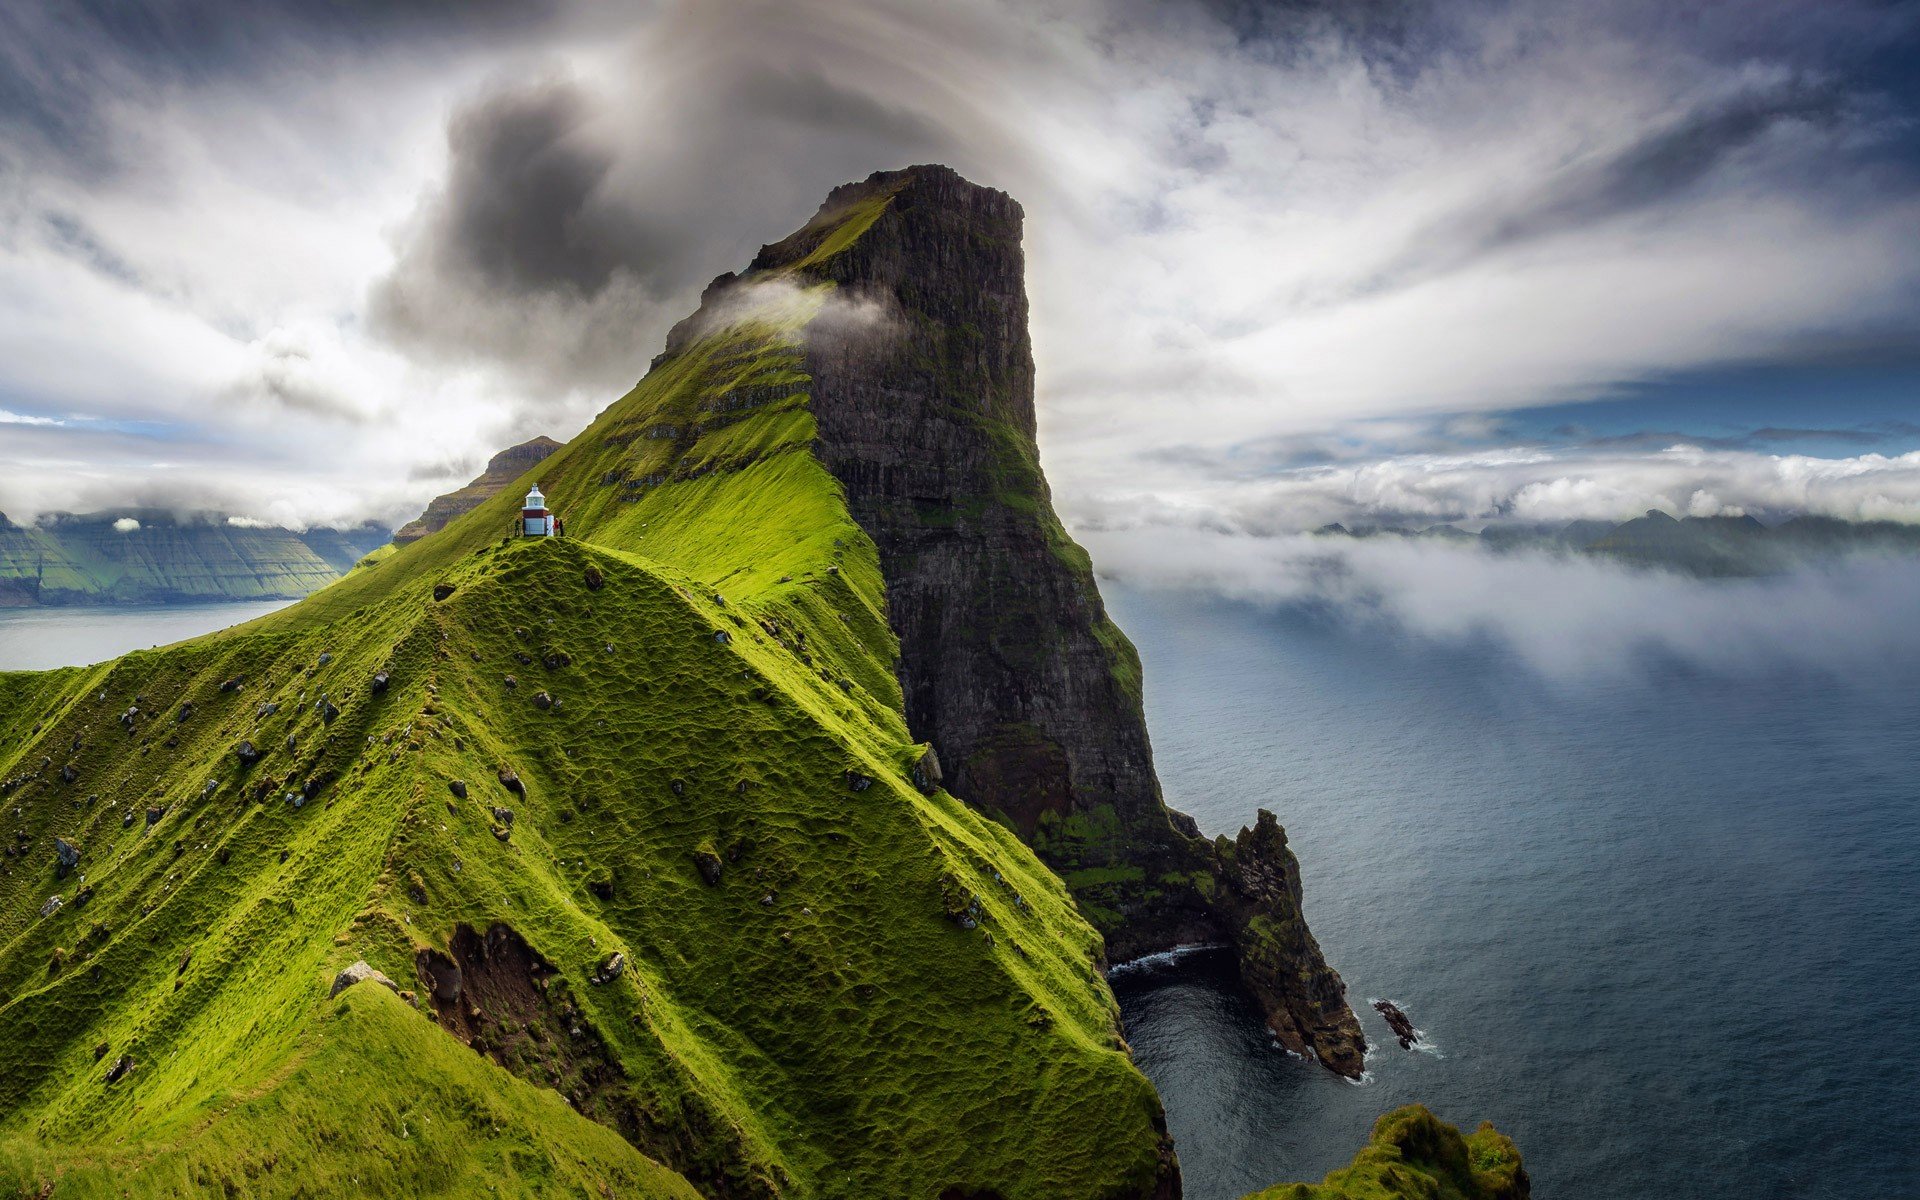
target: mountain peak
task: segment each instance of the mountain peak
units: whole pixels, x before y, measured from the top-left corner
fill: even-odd
[[[395,532],[394,541],[402,546],[438,531],[498,493],[562,447],[562,443],[541,435],[495,453],[490,459],[484,471],[462,488],[436,497],[419,516]]]

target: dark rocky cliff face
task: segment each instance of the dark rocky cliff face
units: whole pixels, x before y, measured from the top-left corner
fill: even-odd
[[[1066,879],[1118,961],[1196,941],[1224,941],[1237,947],[1243,976],[1282,1043],[1349,1077],[1359,1075],[1365,1043],[1338,975],[1327,965],[1302,916],[1298,865],[1271,813],[1236,840],[1205,841],[1192,821],[1162,803],[1143,715],[1138,656],[1105,612],[1087,557],[1058,522],[1038,460],[1020,206],[1004,193],[974,185],[945,167],[917,167],[837,188],[806,228],[761,251],[745,278],[782,269],[835,282],[835,298],[809,329],[806,354],[820,458],[843,484],[853,514],[879,546],[910,728],[935,747],[950,792],[1011,824]],[[710,303],[734,283],[723,276],[708,293]]]

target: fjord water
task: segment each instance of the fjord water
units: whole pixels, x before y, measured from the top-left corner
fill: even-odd
[[[1669,660],[1584,678],[1544,679],[1494,641],[1443,644],[1301,608],[1268,609],[1105,585],[1111,608],[1144,657],[1150,729],[1166,796],[1211,834],[1233,832],[1263,806],[1279,813],[1302,863],[1308,920],[1348,986],[1373,1046],[1366,1083],[1352,1085],[1274,1049],[1216,955],[1123,972],[1115,979],[1135,1055],[1162,1093],[1191,1200],[1225,1200],[1278,1180],[1314,1179],[1349,1160],[1379,1112],[1417,1099],[1466,1128],[1487,1118],[1519,1142],[1540,1197],[1579,1200],[1920,1196],[1920,1128],[1911,1091],[1920,961],[1920,628],[1911,653],[1841,675],[1755,664],[1736,673],[1704,673]],[[1401,1051],[1368,1000],[1396,1000],[1433,1042],[1432,1053]]]
[[[133,650],[168,644],[248,621],[286,606],[291,601],[271,601],[160,605],[45,607],[0,609],[0,670],[40,670],[99,662]]]

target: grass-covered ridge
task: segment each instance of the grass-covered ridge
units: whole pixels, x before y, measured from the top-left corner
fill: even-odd
[[[1070,892],[1008,828],[912,778],[923,751],[907,733],[878,555],[818,457],[801,334],[833,298],[833,285],[772,271],[729,288],[634,390],[533,471],[431,537],[374,555],[319,594],[244,627],[90,668],[0,676],[0,803],[13,818],[0,868],[0,1186],[65,1195],[486,1195],[1107,1198],[1165,1196],[1177,1185],[1152,1089],[1128,1058],[1099,962],[1102,940]],[[803,261],[845,253],[893,202],[881,195],[808,225]],[[526,487],[537,479],[572,535],[561,542],[506,537]],[[336,972],[365,959],[402,993],[365,981],[329,997]]]
[[[1163,1167],[1155,1098],[1119,1043],[1113,1000],[1093,968],[1099,941],[1055,880],[1010,833],[948,796],[915,790],[875,556],[808,448],[813,433],[793,335],[824,297],[816,288],[706,332],[537,471],[573,536],[563,542],[501,541],[526,480],[436,535],[369,564],[310,600],[240,629],[82,671],[0,677],[0,769],[27,836],[0,882],[0,1123],[14,1171],[113,1172],[123,1187],[282,1194],[378,1159],[387,1178],[464,1190],[473,1164],[431,1170],[426,1142],[382,1142],[354,1119],[367,1097],[333,1081],[383,1077],[416,1098],[405,1120],[447,1128],[510,1088],[494,1068],[454,1073],[433,1038],[468,1054],[420,1008],[326,999],[333,972],[361,958],[417,993],[421,951],[448,952],[457,929],[508,925],[556,969],[537,1008],[482,1019],[482,1040],[711,1194],[935,1195],[950,1186],[1011,1197],[1147,1194]],[[536,1170],[564,1132],[536,1113],[500,1135],[528,1180],[635,1171],[628,1151],[585,1140]],[[246,1124],[271,1110],[342,1131],[259,1160]],[[79,866],[57,877],[55,836],[81,847]],[[722,864],[717,886],[703,881],[696,853]],[[592,983],[617,951],[624,968],[610,983]],[[113,1085],[102,1077],[125,1054],[134,1068]],[[305,1067],[337,1055],[336,1074]]]
[[[1348,1167],[1331,1172],[1321,1184],[1287,1184],[1260,1191],[1245,1200],[1526,1200],[1531,1188],[1514,1143],[1485,1123],[1464,1138],[1456,1128],[1443,1122],[1422,1105],[1411,1105],[1384,1114],[1375,1124],[1372,1140]]]

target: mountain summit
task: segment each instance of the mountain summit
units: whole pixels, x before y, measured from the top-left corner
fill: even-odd
[[[1054,518],[1035,448],[1018,205],[941,167],[919,167],[840,188],[809,224],[714,284],[639,385],[535,471],[567,538],[502,538],[534,473],[299,604],[237,629],[84,669],[0,676],[0,790],[17,823],[0,879],[0,1178],[66,1195],[577,1194],[678,1197],[1178,1197],[1179,1171],[1154,1091],[1130,1060],[1103,965],[1188,940],[1229,940],[1277,1035],[1346,1074],[1359,1070],[1360,1030],[1301,918],[1298,869],[1274,818],[1212,843],[1161,804],[1140,709],[1138,660],[1103,610],[1085,557]],[[1374,1153],[1410,1189],[1429,1156],[1461,1195],[1519,1171],[1510,1143],[1427,1123]]]

